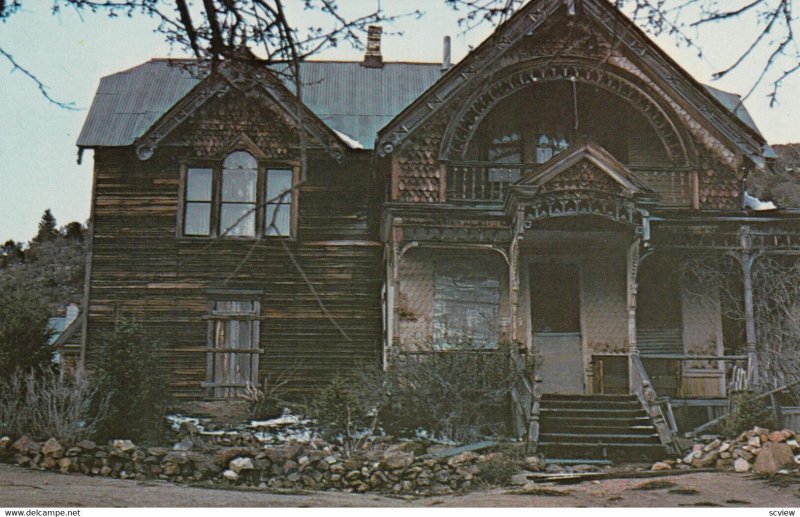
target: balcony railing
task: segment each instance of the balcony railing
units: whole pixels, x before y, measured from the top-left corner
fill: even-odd
[[[447,170],[447,199],[449,203],[464,204],[501,204],[510,186],[524,176],[541,168],[541,164],[532,163],[506,164],[490,162],[461,162],[449,164]],[[690,172],[686,169],[659,167],[630,166],[630,170],[648,186],[660,195],[662,204],[666,206],[691,206],[692,190]]]
[[[449,202],[464,204],[499,204],[504,200],[508,187],[525,175],[539,168],[540,164],[501,164],[489,162],[464,162],[448,165],[448,181],[447,198]]]

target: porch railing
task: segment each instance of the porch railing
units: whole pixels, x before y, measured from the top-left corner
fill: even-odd
[[[683,375],[685,365],[699,362],[709,367],[704,370],[711,372],[721,372],[724,377],[724,385],[727,391],[740,391],[749,388],[749,380],[746,376],[747,355],[730,355],[726,356],[708,355],[662,354],[640,354],[643,365],[663,364],[665,368],[651,368],[650,377],[654,387],[662,395],[666,395],[675,398],[683,398],[689,395],[697,396],[702,394],[687,394],[683,387]],[[654,377],[652,372],[667,372],[662,375]],[[724,392],[719,394],[725,396]]]
[[[659,436],[661,443],[667,447],[671,453],[676,453],[680,451],[676,441],[676,427],[669,403],[669,399],[659,399],[646,370],[638,354],[630,354],[630,372],[631,392],[636,395],[650,416]]]
[[[541,165],[533,163],[513,164],[501,164],[490,162],[461,162],[447,165],[447,196],[448,202],[462,204],[498,204],[503,201],[510,185],[529,173],[538,169]]]

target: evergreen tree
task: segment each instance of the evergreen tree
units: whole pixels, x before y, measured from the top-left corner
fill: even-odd
[[[46,209],[41,218],[38,227],[38,232],[34,240],[37,242],[44,242],[54,240],[59,234],[57,227],[57,222],[50,209]]]

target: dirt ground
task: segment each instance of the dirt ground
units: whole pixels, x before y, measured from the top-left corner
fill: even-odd
[[[800,506],[800,482],[784,483],[770,482],[734,473],[698,473],[647,480],[637,479],[613,479],[570,485],[539,484],[505,489],[488,489],[461,495],[419,498],[401,498],[333,492],[277,493],[260,490],[234,490],[188,487],[163,482],[142,482],[35,471],[8,465],[0,465],[0,507],[219,507],[228,506],[251,507],[427,507],[444,506],[467,507],[640,507],[719,506],[787,508]],[[527,490],[527,494],[512,493]]]

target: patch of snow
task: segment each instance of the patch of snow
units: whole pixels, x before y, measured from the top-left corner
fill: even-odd
[[[187,417],[180,415],[166,415],[165,418],[170,424],[172,429],[175,431],[179,430],[182,423],[187,422],[194,424],[199,429],[197,430],[202,431],[202,427],[200,424],[200,419],[195,417]]]
[[[334,130],[338,137],[343,141],[352,149],[364,149],[363,145],[359,142],[348,135],[344,133]]]
[[[285,410],[282,416],[273,419],[261,421],[251,421],[248,427],[254,428],[275,427],[304,424],[308,423],[308,420],[303,420],[298,416],[291,413],[287,410]]]
[[[773,210],[778,209],[774,202],[770,201],[763,201],[756,197],[751,195],[745,191],[743,197],[743,208],[755,211],[760,211]]]

